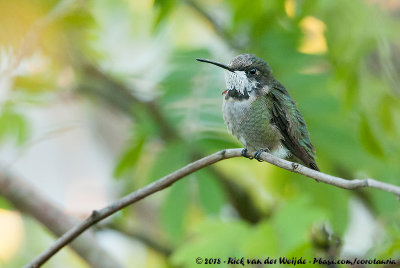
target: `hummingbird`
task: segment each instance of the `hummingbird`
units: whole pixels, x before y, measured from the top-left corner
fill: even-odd
[[[289,159],[315,170],[319,171],[315,158],[315,150],[310,140],[305,121],[297,108],[296,104],[282,84],[274,78],[272,71],[268,63],[252,54],[241,54],[232,59],[228,65],[223,64],[212,60],[197,58],[198,61],[212,64],[225,69],[226,89],[223,93],[223,103],[222,107],[223,117],[229,133],[237,138],[243,145],[242,155],[248,158],[247,151],[255,152],[254,158],[261,162],[260,156],[262,152],[268,152],[280,158]]]

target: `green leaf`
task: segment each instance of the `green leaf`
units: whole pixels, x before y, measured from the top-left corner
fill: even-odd
[[[176,5],[176,0],[155,0],[154,3],[154,7],[156,10],[157,14],[156,18],[154,22],[154,28],[157,28],[172,12]]]
[[[395,121],[393,117],[392,109],[392,105],[393,105],[392,99],[387,96],[385,96],[385,97],[381,99],[379,106],[378,115],[379,115],[380,123],[382,126],[384,131],[389,135],[394,135],[395,131]]]
[[[174,253],[171,258],[172,263],[178,266],[187,267],[197,267],[199,266],[195,261],[197,257],[206,258],[220,258],[222,261],[217,267],[227,267],[227,264],[222,263],[230,257],[243,256],[243,252],[241,248],[243,242],[249,234],[249,226],[240,221],[223,222],[216,220],[209,220],[202,223],[197,226],[193,238],[182,244]]]
[[[289,200],[277,213],[274,217],[272,221],[275,228],[277,237],[279,237],[279,247],[281,250],[282,254],[286,254],[292,251],[308,242],[310,232],[312,225],[325,219],[326,219],[326,214],[320,209],[315,207],[309,200],[307,196],[303,196],[298,198]]]
[[[14,209],[14,208],[9,201],[5,198],[1,196],[0,197],[0,208],[3,209],[9,210]]]
[[[220,184],[216,179],[216,178],[211,175],[210,172],[205,169],[202,170],[198,171],[197,170],[196,175],[199,188],[199,194],[200,200],[202,205],[209,214],[218,214],[222,206],[226,201],[225,194]]]
[[[355,71],[354,73],[350,73],[346,75],[348,76],[342,79],[345,81],[345,88],[346,88],[344,96],[344,101],[347,108],[351,108],[355,101],[356,101],[356,97],[358,96],[360,84],[358,75]]]
[[[168,174],[169,173],[181,168],[186,165],[190,163],[189,150],[188,146],[181,142],[169,142],[166,146],[162,151],[158,153],[157,157],[153,165],[154,167],[150,175],[150,181],[156,180]]]
[[[26,141],[28,137],[29,129],[28,124],[25,118],[21,115],[13,111],[13,107],[6,105],[3,110],[0,116],[0,142],[8,139],[12,139],[16,141],[17,145],[22,145]]]
[[[12,122],[13,122],[15,134],[15,138],[18,145],[21,145],[27,140],[28,136],[28,126],[27,122],[24,117],[23,117],[19,115],[15,115]]]
[[[398,211],[398,206],[399,202],[398,202],[397,198],[392,195],[390,195],[386,192],[380,191],[371,191],[370,195],[369,195],[372,201],[373,201],[372,206],[375,211],[379,212],[379,214],[387,215],[391,215],[395,216]],[[399,184],[395,181],[392,181],[394,182],[390,182],[388,183]],[[393,172],[393,176],[397,175],[397,179],[399,174],[394,174]]]
[[[119,178],[123,176],[127,171],[133,168],[134,168],[140,157],[141,156],[143,147],[145,143],[146,139],[144,136],[140,136],[136,142],[133,147],[129,148],[122,156],[117,165],[114,171],[114,176],[115,178]]]
[[[85,28],[85,30],[89,29],[97,25],[96,21],[92,14],[89,10],[81,9],[78,10],[72,13],[70,13],[63,17],[62,21],[61,22],[64,28],[79,29]]]
[[[256,228],[252,231],[244,242],[243,246],[246,256],[254,258],[259,258],[267,256],[276,257],[280,255],[279,243],[282,243],[281,239],[277,235],[276,229],[270,221],[264,221],[259,223]]]
[[[55,89],[55,84],[53,80],[50,77],[42,75],[34,75],[30,76],[21,76],[16,78],[15,81],[15,88],[17,89],[34,92],[36,93],[41,92],[50,91],[54,91]]]
[[[164,228],[167,233],[172,241],[176,243],[182,238],[184,229],[184,222],[189,203],[188,192],[188,180],[180,180],[172,186],[169,190],[168,196],[164,202],[161,213],[161,217]]]
[[[363,145],[367,150],[369,152],[374,155],[379,157],[383,157],[384,156],[384,152],[380,144],[376,138],[366,118],[364,117],[363,117],[360,124],[360,138],[361,142]]]

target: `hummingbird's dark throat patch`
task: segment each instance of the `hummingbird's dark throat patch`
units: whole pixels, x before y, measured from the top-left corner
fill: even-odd
[[[225,94],[225,99],[233,98],[240,101],[242,100],[246,100],[250,97],[247,91],[244,91],[244,93],[242,93],[236,90],[236,89],[232,89],[224,92]]]

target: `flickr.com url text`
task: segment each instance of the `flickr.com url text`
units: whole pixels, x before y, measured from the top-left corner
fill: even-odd
[[[349,265],[363,265],[367,264],[370,265],[395,264],[398,262],[395,260],[390,258],[386,259],[361,259],[357,258],[349,259],[328,259],[318,258],[306,259],[302,257],[285,257],[273,258],[269,257],[262,259],[256,259],[241,257],[242,258],[234,257],[230,257],[226,259],[220,258],[209,258],[197,257],[195,261],[198,264],[228,264],[239,265],[246,266],[244,265],[263,264],[283,264],[296,266],[297,265],[313,264],[324,265],[346,264]]]

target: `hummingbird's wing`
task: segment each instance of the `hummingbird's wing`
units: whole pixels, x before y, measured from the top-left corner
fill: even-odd
[[[315,170],[319,171],[318,167],[314,159],[315,157],[315,150],[309,138],[308,131],[304,120],[297,108],[295,103],[290,96],[285,88],[280,83],[276,81],[268,94],[272,99],[271,112],[271,123],[275,125],[279,130],[282,136],[282,143],[292,154],[298,158],[307,166]]]

